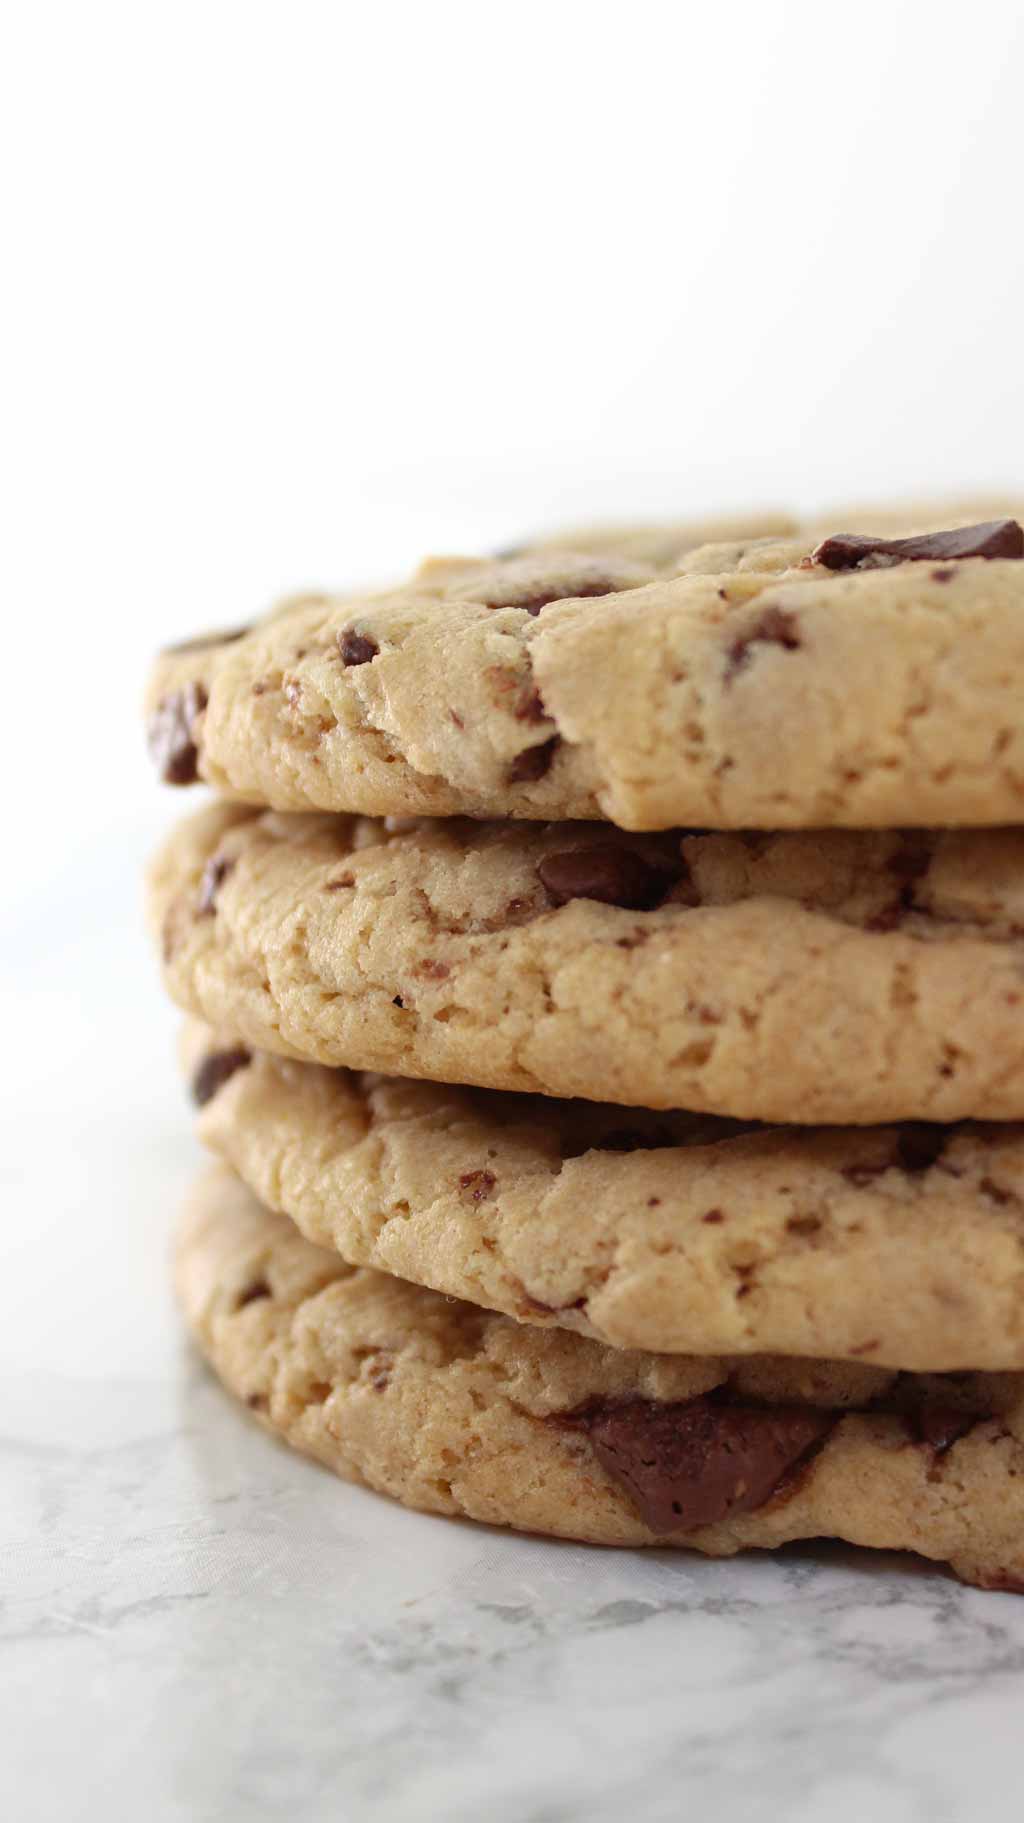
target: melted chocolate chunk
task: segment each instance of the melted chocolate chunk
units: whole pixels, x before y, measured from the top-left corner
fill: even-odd
[[[215,631],[164,647],[163,654],[169,656],[188,654],[205,650],[239,640],[252,630],[251,624],[236,628]]]
[[[673,869],[667,858],[664,865],[653,863],[632,850],[613,843],[604,843],[584,848],[547,855],[537,864],[536,873],[555,904],[561,906],[574,899],[584,898],[627,909],[651,910],[663,900],[674,881],[682,877],[684,869],[682,861]]]
[[[979,1421],[979,1414],[942,1406],[931,1406],[922,1408],[911,1414],[908,1421],[918,1441],[928,1446],[938,1455],[944,1455],[953,1444],[968,1433]]]
[[[1008,518],[950,530],[897,539],[838,533],[822,541],[804,562],[804,568],[819,564],[836,572],[869,567],[888,567],[915,561],[942,561],[972,558],[998,559],[1021,559],[1024,555],[1024,530],[1016,520]]]
[[[196,908],[196,916],[213,916],[215,910],[217,893],[224,880],[236,864],[232,858],[222,855],[214,855],[207,861],[203,871]]]
[[[595,1401],[560,1420],[586,1433],[600,1463],[632,1502],[644,1523],[656,1534],[691,1531],[764,1506],[793,1472],[823,1443],[838,1420],[835,1412],[798,1407],[730,1406],[701,1397],[688,1402],[661,1404],[645,1400]]]
[[[509,783],[533,783],[544,777],[550,769],[557,749],[560,743],[560,737],[556,735],[544,743],[526,748],[518,754],[511,764],[508,775]]]
[[[916,1122],[904,1124],[898,1139],[896,1164],[905,1172],[913,1174],[924,1172],[933,1166],[941,1155],[950,1134],[949,1127],[933,1123]]]
[[[204,1106],[237,1071],[251,1063],[251,1054],[247,1048],[239,1046],[209,1053],[202,1060],[193,1074],[191,1085],[192,1098],[198,1107]]]
[[[789,651],[799,650],[801,644],[795,615],[776,606],[768,606],[746,632],[737,637],[728,648],[724,682],[728,683],[749,664],[753,646],[760,644],[774,645]]]
[[[379,647],[371,637],[360,633],[352,628],[344,630],[338,634],[338,646],[341,657],[346,667],[359,666],[370,662],[378,655]]]
[[[162,698],[149,721],[147,733],[150,754],[162,780],[171,785],[187,785],[196,782],[198,775],[198,751],[192,735],[192,724],[208,702],[207,692],[201,683],[192,683]]]

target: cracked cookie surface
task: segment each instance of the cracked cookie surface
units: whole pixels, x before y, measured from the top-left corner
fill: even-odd
[[[373,597],[303,597],[253,627],[170,650],[156,664],[148,699],[152,751],[165,779],[180,785],[204,777],[223,794],[278,809],[397,814],[603,818],[632,829],[999,824],[1019,820],[1024,809],[1024,722],[1019,713],[1024,650],[1024,562],[976,557],[836,571],[810,560],[822,539],[809,533],[757,542],[747,536],[665,558],[661,545],[645,557],[535,549],[506,561],[444,560],[428,563],[409,586]]]
[[[1015,1127],[909,1127],[823,1130],[749,1129],[710,1117],[499,1093],[351,1073],[254,1053],[192,1021],[183,1036],[182,1063],[199,1108],[199,1134],[266,1205],[291,1218],[308,1240],[364,1264],[535,1325],[568,1328],[614,1346],[672,1353],[826,1356],[919,1371],[1024,1368],[1024,1129]]]
[[[336,1472],[422,1510],[609,1545],[680,1545],[718,1556],[825,1535],[876,1548],[909,1549],[949,1564],[964,1579],[990,1588],[1024,1589],[1024,1392],[1019,1374],[907,1375],[864,1365],[779,1358],[678,1357],[614,1349],[562,1330],[538,1330],[357,1266],[303,1240],[289,1221],[264,1210],[227,1170],[218,1166],[195,1189],[179,1234],[176,1283],[189,1327],[226,1385],[262,1424]]]
[[[365,818],[283,816],[219,804],[182,823],[151,869],[151,914],[170,994],[183,1008],[255,1049],[390,1074],[798,1124],[1024,1119],[1024,831],[824,832],[765,835],[629,835],[598,825],[406,821],[396,828]]]

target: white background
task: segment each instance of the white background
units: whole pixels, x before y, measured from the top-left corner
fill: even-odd
[[[240,1699],[228,1751],[214,1733],[188,1758],[193,1715],[161,1732],[163,1663],[178,1652],[216,1712],[220,1649],[235,1653],[267,1618],[243,1553],[231,1560],[250,1605],[162,1633],[159,1602],[209,1593],[190,1524],[205,1536],[223,1495],[212,1493],[201,1455],[162,1497],[104,1506],[91,1471],[69,1457],[63,1516],[54,1521],[30,1466],[58,1434],[89,1453],[112,1432],[127,1449],[147,1412],[169,1425],[174,1450],[224,1422],[207,1406],[179,1426],[177,1329],[165,1301],[163,1253],[175,1198],[193,1166],[170,1061],[173,1022],[159,995],[140,925],[137,878],[146,849],[180,805],[148,778],[136,713],[148,655],[160,641],[253,615],[281,589],[389,577],[428,549],[491,548],[549,522],[1013,487],[1023,484],[1020,227],[1024,16],[1012,0],[693,4],[55,4],[10,9],[0,45],[5,1313],[0,1366],[20,1415],[15,1590],[21,1618],[42,1629],[39,1656],[15,1657],[21,1753],[8,1814],[55,1814],[47,1747],[60,1712],[85,1766],[118,1725],[142,1785],[158,1740],[154,1787],[142,1808],[157,1818],[223,1814],[214,1793],[232,1789],[246,1704]],[[954,1756],[935,1793],[934,1763],[962,1727],[996,1768],[1006,1737],[1000,1705],[1024,1691],[1024,1625],[1002,1602],[966,1608],[950,1676],[999,1632],[1000,1701],[955,1712],[864,1781],[847,1767],[825,1807],[802,1811],[785,1778],[802,1788],[834,1762],[834,1726],[778,1762],[778,1809],[759,1810],[762,1761],[713,1759],[705,1787],[718,1817],[883,1818],[1017,1815],[999,1778],[982,1795]],[[526,1776],[560,1751],[590,1761],[585,1738],[526,1723],[507,1789],[539,1796]],[[825,1618],[823,1668],[793,1689],[852,1703],[878,1757],[872,1678],[828,1685],[838,1661]],[[331,1574],[374,1511],[317,1479]],[[247,1454],[243,1483],[264,1487],[267,1445],[224,1427],[225,1460]],[[387,1577],[438,1528],[397,1515]],[[779,1587],[747,1566],[714,1590],[742,1589],[743,1614]],[[293,1558],[275,1559],[276,1627],[287,1629]],[[149,1634],[111,1645],[113,1616],[144,1606]],[[274,1456],[273,1482],[284,1508],[310,1483]],[[61,1791],[65,1819],[98,1814],[87,1781]],[[908,1640],[867,1630],[889,1672]],[[281,1692],[340,1660],[286,1670]],[[484,1802],[465,1769],[457,1804]],[[757,1653],[779,1639],[763,1619]]]

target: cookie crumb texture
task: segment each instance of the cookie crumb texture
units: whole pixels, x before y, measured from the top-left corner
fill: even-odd
[[[1024,669],[1024,564],[1011,558],[971,557],[835,571],[812,556],[837,547],[809,533],[791,540],[744,538],[681,553],[672,563],[636,560],[616,553],[533,552],[503,562],[435,561],[405,588],[376,596],[300,599],[241,635],[162,654],[153,675],[148,703],[153,754],[173,784],[203,777],[223,794],[283,810],[607,819],[630,829],[999,824],[1019,820],[1024,809],[1024,740],[1019,681]]]
[[[876,1548],[907,1549],[947,1563],[966,1581],[993,1588],[1024,1589],[1024,1391],[1017,1375],[914,1376],[825,1361],[669,1357],[611,1349],[563,1331],[538,1331],[345,1262],[303,1240],[288,1222],[263,1210],[230,1173],[218,1167],[197,1186],[180,1233],[176,1273],[189,1327],[226,1384],[260,1422],[338,1473],[420,1509],[607,1545],[680,1545],[718,1556],[825,1535]]]
[[[356,1074],[239,1050],[192,1023],[182,1046],[185,1072],[200,1102],[199,1134],[265,1204],[290,1217],[308,1240],[369,1266],[542,1327],[560,1326],[615,1346],[673,1353],[827,1356],[913,1370],[1024,1369],[1024,1129],[1012,1125],[814,1130],[753,1128],[715,1118],[492,1092]]]
[[[249,1047],[328,1064],[498,1088],[801,1124],[1024,1119],[1024,835],[1021,831],[615,836],[629,864],[613,868],[607,829],[590,825],[489,824],[291,817],[217,805],[178,827],[151,872],[151,910],[170,994],[182,1007]]]

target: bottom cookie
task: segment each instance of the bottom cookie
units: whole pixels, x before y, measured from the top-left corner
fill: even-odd
[[[682,1546],[717,1556],[822,1536],[876,1548],[907,1549],[949,1564],[962,1580],[1024,1593],[1024,1376],[1017,1374],[906,1374],[858,1364],[770,1357],[736,1358],[678,1357],[615,1349],[566,1331],[540,1330],[346,1262],[302,1239],[290,1222],[265,1210],[227,1169],[215,1166],[195,1188],[179,1236],[176,1282],[189,1326],[224,1382],[267,1427],[337,1472],[420,1509],[600,1544]]]

